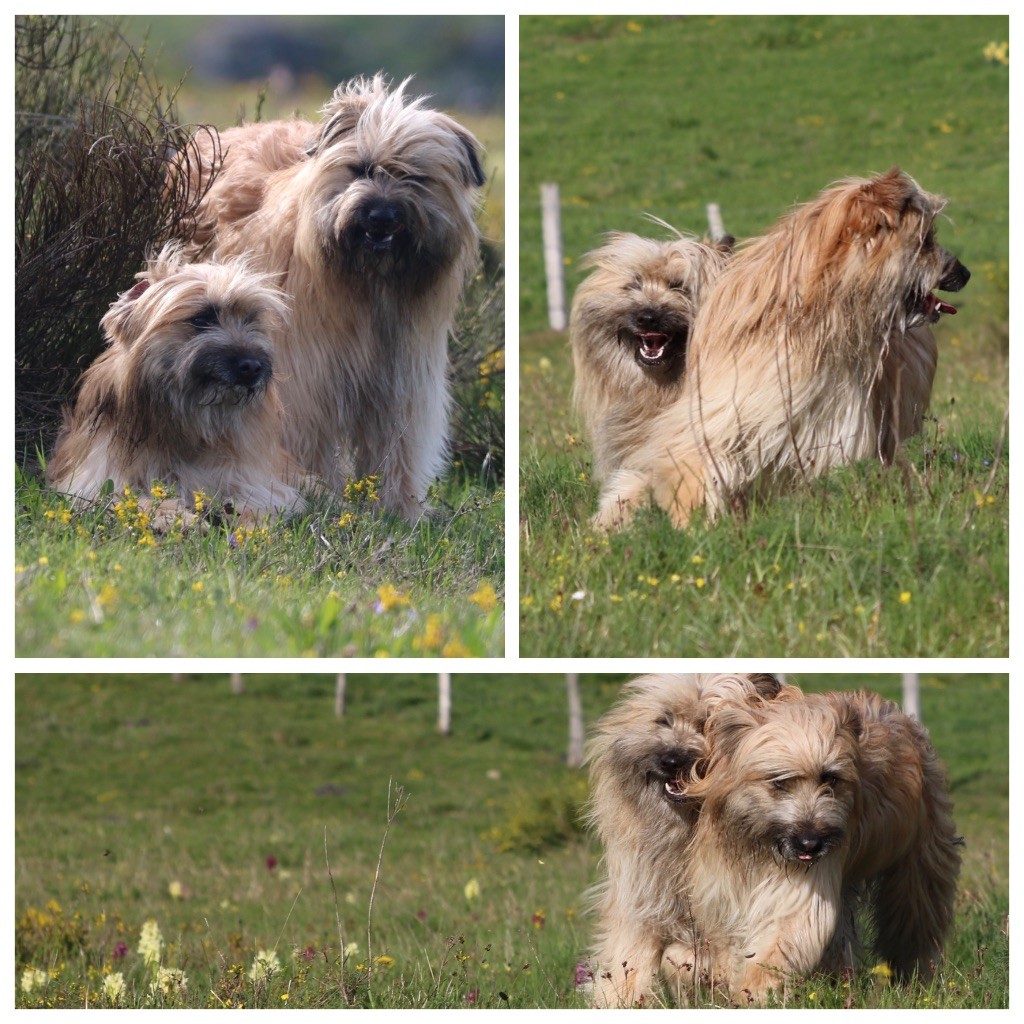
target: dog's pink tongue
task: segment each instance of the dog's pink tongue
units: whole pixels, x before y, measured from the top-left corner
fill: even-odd
[[[941,300],[933,294],[929,294],[929,301],[932,309],[940,313],[944,313],[952,315],[957,313],[957,308],[954,306]]]

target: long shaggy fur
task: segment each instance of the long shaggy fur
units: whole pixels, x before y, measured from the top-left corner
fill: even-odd
[[[84,374],[73,411],[68,411],[47,471],[52,486],[84,503],[96,499],[109,479],[117,490],[129,487],[146,495],[155,480],[178,488],[180,499],[162,503],[158,528],[192,506],[192,492],[201,491],[230,503],[236,512],[253,516],[274,510],[299,512],[306,504],[296,489],[302,470],[281,445],[281,409],[274,390],[272,334],[280,334],[287,317],[286,300],[267,275],[253,272],[243,260],[185,264],[178,249],[168,247],[138,275],[139,282],[120,296],[100,322],[109,346]]]
[[[937,351],[929,326],[955,307],[936,299],[933,290],[958,291],[970,278],[966,267],[936,243],[934,222],[946,201],[923,191],[896,168],[875,178],[842,180],[810,203],[793,210],[763,237],[753,240],[730,262],[697,315],[681,395],[651,423],[646,439],[605,485],[597,521],[606,528],[624,524],[650,490],[678,527],[687,524],[693,509],[706,504],[711,516],[743,500],[755,486],[771,488],[821,474],[833,466],[873,456],[889,462],[902,441],[919,430],[931,393]]]
[[[679,943],[669,951],[680,993],[697,986],[723,986],[733,1001],[762,1003],[789,979],[818,969],[836,972],[853,968],[856,954],[855,916],[859,900],[866,901],[873,920],[874,954],[887,960],[898,977],[929,976],[942,951],[951,921],[960,860],[944,775],[924,730],[892,703],[864,692],[805,696],[755,707],[733,703],[722,707],[705,728],[711,754],[688,793],[701,806],[682,876],[693,926],[692,944]]]
[[[569,326],[575,373],[573,396],[593,449],[593,476],[600,481],[619,467],[627,454],[641,444],[651,418],[679,397],[689,340],[696,313],[729,256],[730,243],[709,244],[681,235],[668,241],[658,241],[628,233],[611,233],[604,245],[585,256],[584,265],[593,270],[575,292]]]
[[[323,109],[321,122],[282,121],[242,126],[221,134],[222,161],[215,165],[213,147],[197,138],[203,160],[185,170],[198,180],[217,174],[201,208],[194,249],[226,254],[249,253],[260,268],[278,274],[294,310],[291,330],[276,335],[287,444],[307,468],[338,490],[348,476],[380,475],[383,504],[413,520],[421,514],[428,484],[445,464],[450,401],[447,373],[447,342],[463,288],[478,259],[478,235],[474,220],[483,173],[476,139],[453,119],[405,96],[408,81],[393,89],[380,74],[340,85]]]
[[[709,717],[727,701],[761,703],[789,690],[769,675],[644,675],[625,686],[622,700],[599,721],[588,751],[591,786],[589,821],[604,847],[603,879],[594,896],[600,919],[593,953],[595,1005],[606,1007],[649,1003],[666,950],[676,942],[692,948],[695,940],[686,896],[688,851],[700,806],[689,797],[687,787],[693,768],[709,754],[704,732]]]

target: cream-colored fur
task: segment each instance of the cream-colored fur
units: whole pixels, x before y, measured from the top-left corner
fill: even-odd
[[[407,81],[394,89],[382,75],[339,85],[318,123],[282,121],[244,126],[221,133],[219,162],[209,140],[196,136],[202,160],[188,170],[198,183],[218,171],[200,209],[195,251],[250,255],[259,268],[276,273],[294,308],[291,328],[275,336],[287,444],[306,467],[338,490],[349,476],[380,475],[382,503],[412,520],[422,514],[428,486],[446,465],[449,413],[448,340],[463,289],[478,260],[478,235],[474,220],[482,176],[476,139],[456,121],[406,96]]]
[[[697,311],[728,258],[729,244],[710,245],[682,235],[664,242],[626,233],[611,233],[604,245],[585,256],[584,265],[593,270],[575,291],[569,327],[575,370],[573,396],[593,449],[593,475],[601,481],[618,468],[627,454],[642,444],[652,417],[675,401],[681,392],[687,347]]]
[[[712,986],[738,1004],[767,1002],[773,992],[818,969],[835,973],[854,969],[858,947],[855,925],[857,904],[865,902],[874,921],[874,954],[887,961],[898,979],[929,976],[941,955],[952,917],[960,859],[945,777],[924,730],[893,704],[867,692],[793,696],[793,691],[769,705],[728,704],[710,719],[705,731],[711,754],[687,794],[701,806],[689,849],[684,881],[693,929],[692,944],[680,943],[669,952],[679,970],[674,984],[683,992]]]
[[[79,505],[95,500],[109,479],[118,493],[127,486],[145,497],[155,481],[175,487],[179,496],[159,503],[156,527],[165,527],[178,515],[191,518],[194,491],[218,498],[249,518],[273,511],[298,512],[306,506],[296,487],[304,474],[282,445],[282,416],[273,381],[274,350],[269,335],[282,331],[287,321],[287,302],[268,275],[255,272],[242,260],[185,264],[178,249],[168,247],[139,274],[139,283],[119,297],[101,321],[108,347],[84,374],[73,411],[69,410],[47,470],[53,488],[74,496]]]
[[[603,847],[602,880],[593,896],[600,920],[593,950],[594,1002],[598,1007],[650,1005],[666,951],[675,943],[694,944],[686,891],[688,850],[700,806],[685,793],[690,774],[709,753],[703,731],[710,716],[726,701],[761,703],[791,690],[764,674],[661,674],[641,677],[626,685],[622,700],[599,721],[588,751],[591,785],[589,820]]]
[[[903,440],[919,430],[929,400],[936,364],[936,346],[928,326],[953,308],[936,300],[932,289],[959,290],[970,273],[934,240],[934,222],[946,201],[922,191],[911,179],[895,169],[873,179],[847,179],[786,216],[766,235],[752,241],[729,262],[697,315],[681,396],[651,422],[646,438],[605,485],[596,522],[607,528],[625,524],[650,490],[678,527],[686,525],[694,509],[705,504],[712,517],[744,500],[752,490],[765,491],[818,475],[839,464],[870,457],[890,461]]]

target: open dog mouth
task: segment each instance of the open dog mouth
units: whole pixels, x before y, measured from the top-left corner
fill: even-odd
[[[951,304],[944,301],[939,298],[933,293],[928,293],[924,298],[921,305],[921,314],[926,321],[930,323],[937,323],[942,313],[952,315],[957,313],[957,308]]]
[[[668,333],[653,332],[637,332],[635,336],[638,343],[637,358],[649,365],[657,365],[665,361],[672,338]]]
[[[937,323],[942,314],[953,315],[957,313],[957,307],[939,298],[932,290],[922,295],[915,305],[915,311],[920,320],[929,323]],[[967,267],[954,258],[943,277],[935,286],[938,291],[958,292],[966,285],[972,275]]]
[[[678,803],[685,802],[688,798],[685,788],[678,779],[670,779],[665,781],[663,789],[664,795],[667,800],[674,803]]]
[[[640,365],[655,368],[663,367],[676,359],[677,355],[685,350],[685,334],[661,330],[627,327],[623,327],[619,333],[620,341],[632,347],[634,357]]]

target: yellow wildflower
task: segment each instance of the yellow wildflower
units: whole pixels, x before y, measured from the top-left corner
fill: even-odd
[[[497,606],[498,602],[496,593],[492,585],[488,582],[484,582],[479,585],[477,589],[468,599],[475,604],[484,612],[490,612]]]

